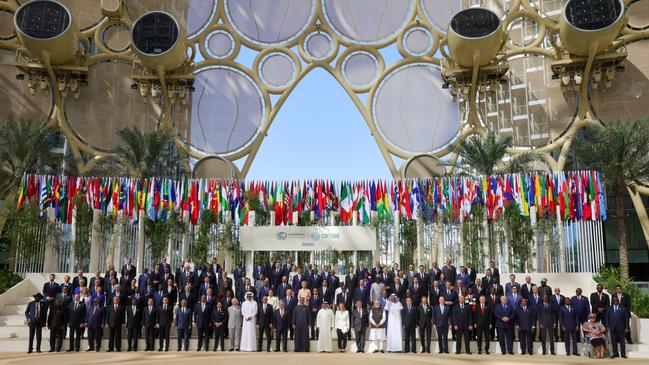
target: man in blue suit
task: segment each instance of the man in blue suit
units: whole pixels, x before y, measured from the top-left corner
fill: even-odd
[[[302,272],[302,268],[297,268],[297,273],[293,278],[292,288],[296,293],[301,287],[301,283],[306,280],[306,278]]]
[[[436,330],[438,341],[438,345],[439,353],[449,353],[448,348],[448,339],[449,319],[451,314],[451,310],[446,307],[445,298],[441,295],[438,300],[438,304],[433,310],[433,316],[432,320],[434,329]]]
[[[93,306],[87,308],[86,328],[88,329],[88,351],[95,351],[99,352],[101,347],[101,342],[103,335],[103,328],[105,320],[105,309],[100,305],[100,301],[97,297],[93,302]]]
[[[546,345],[546,341],[549,341],[551,354],[555,355],[554,343],[555,339],[554,332],[554,328],[556,325],[556,313],[554,305],[549,296],[545,294],[542,299],[542,303],[537,306],[537,311],[536,311],[540,333],[540,339],[542,343],[542,349],[544,356],[547,352]]]
[[[511,292],[507,295],[508,304],[512,306],[515,310],[519,306],[523,296],[520,294],[519,289],[516,285],[511,288]]]
[[[290,326],[290,322],[289,315],[286,310],[284,301],[279,301],[279,308],[275,311],[274,315],[273,328],[275,335],[276,341],[275,352],[280,352],[280,343],[282,344],[282,348],[283,352],[287,352],[287,338],[288,330]]]
[[[577,287],[576,291],[576,295],[571,298],[571,303],[575,310],[577,314],[577,319],[579,324],[586,322],[590,313],[591,308],[589,300],[587,297],[582,295],[582,289]],[[580,331],[577,332],[578,340],[580,337]]]
[[[580,327],[580,323],[578,319],[578,314],[576,310],[572,305],[570,298],[565,298],[565,305],[560,310],[559,320],[561,328],[564,334],[564,340],[566,355],[570,355],[570,344],[572,341],[572,355],[579,356],[577,349],[578,333]]]
[[[58,283],[55,282],[55,275],[50,273],[49,277],[49,281],[44,284],[42,290],[42,292],[46,301],[52,301],[60,291],[60,287]]]
[[[266,276],[266,267],[259,262],[258,262],[253,269],[253,279],[258,281],[260,274]]]
[[[188,303],[186,300],[182,300],[180,308],[179,306],[176,311],[176,315],[174,321],[174,327],[176,327],[177,335],[177,351],[181,351],[182,346],[184,340],[184,350],[188,351],[189,346],[190,332],[192,325],[192,311],[187,307]]]
[[[621,357],[626,358],[625,335],[629,330],[629,325],[628,327],[629,320],[626,308],[621,305],[617,296],[613,296],[612,301],[612,305],[607,308],[606,313],[606,326],[610,334],[613,354],[612,353],[612,358],[616,358],[621,355]],[[618,343],[620,348],[620,352],[618,352]]]
[[[515,309],[515,321],[518,328],[518,334],[521,352],[521,354],[529,353],[529,355],[533,355],[533,343],[532,332],[535,328],[536,320],[536,315],[533,307],[528,306],[527,298],[522,298],[520,302],[520,306]]]
[[[36,293],[33,297],[33,301],[29,303],[25,311],[25,315],[29,328],[29,342],[28,353],[33,353],[33,345],[34,337],[36,337],[36,353],[41,353],[40,349],[42,337],[42,328],[46,325],[47,313],[47,304],[42,300],[44,296],[40,293]]]
[[[498,335],[498,339],[502,354],[508,353],[513,355],[513,341],[515,317],[515,312],[513,306],[508,304],[507,296],[500,296],[500,304],[496,305],[494,314],[496,318],[496,327]]]
[[[520,284],[516,282],[516,277],[514,274],[510,274],[509,279],[510,277],[510,281],[509,282],[505,284],[505,292],[504,294],[508,296],[512,293],[512,288],[514,287],[518,287],[516,288],[520,289]]]

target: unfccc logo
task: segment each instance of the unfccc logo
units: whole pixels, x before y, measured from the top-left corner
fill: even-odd
[[[276,238],[279,240],[285,240],[287,237],[287,233],[282,231],[280,231],[276,233]]]
[[[315,230],[311,233],[310,237],[314,240],[316,241],[320,239],[321,237],[320,233],[316,230]]]

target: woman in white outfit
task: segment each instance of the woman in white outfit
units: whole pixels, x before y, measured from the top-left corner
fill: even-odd
[[[337,332],[337,336],[338,348],[339,352],[345,352],[347,343],[347,339],[350,328],[349,312],[345,309],[345,304],[341,302],[338,305],[338,309],[335,314],[335,327]]]
[[[374,301],[373,306],[369,313],[370,333],[369,340],[374,342],[375,346],[374,353],[380,352],[384,354],[384,342],[386,337],[385,332],[384,324],[387,317],[384,310],[382,309],[379,301]]]
[[[403,345],[402,340],[402,321],[401,314],[403,306],[395,294],[392,294],[385,306],[385,310],[388,316],[387,333],[387,352],[402,352]]]

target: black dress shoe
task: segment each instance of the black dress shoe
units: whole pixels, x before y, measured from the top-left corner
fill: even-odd
[[[478,350],[478,355],[481,355],[482,353],[482,351],[480,350]]]
[[[37,353],[41,353],[41,350],[37,349],[36,352]]]
[[[51,352],[50,353],[55,351],[53,350],[55,349],[51,349],[47,352]]]
[[[467,353],[465,354],[472,355],[472,352],[468,351],[469,352],[465,352]]]
[[[385,353],[385,350],[380,350],[380,353]]]
[[[158,352],[162,352],[163,350],[164,349],[160,348],[159,347]]]
[[[621,355],[621,357],[626,359],[627,357],[627,355]]]
[[[514,355],[514,353],[510,351],[510,352],[507,353],[510,355]]]
[[[485,352],[488,356],[490,354],[489,350],[486,350]]]
[[[70,348],[71,349],[67,349],[66,352],[70,352],[74,351],[74,350]]]
[[[27,354],[28,353],[33,353],[33,350],[28,350]]]
[[[377,353],[380,351],[377,349],[373,351],[373,353]]]

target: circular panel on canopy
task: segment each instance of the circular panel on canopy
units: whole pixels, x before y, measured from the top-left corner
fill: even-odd
[[[438,159],[430,155],[423,154],[412,157],[405,163],[402,169],[402,177],[407,179],[433,177],[439,177],[445,175],[445,167]]]
[[[440,30],[445,33],[448,27],[450,19],[459,11],[462,9],[462,0],[420,0],[420,6],[423,11],[425,17],[429,22]]]
[[[130,46],[130,33],[129,29],[126,25],[122,24],[114,24],[105,28],[102,34],[103,41],[107,48],[112,51],[118,53],[127,51]]]
[[[627,13],[629,17],[628,25],[633,28],[640,29],[646,29],[649,25],[649,1],[643,0],[645,1],[638,1],[631,4],[628,8]]]
[[[374,44],[393,38],[406,24],[414,8],[414,2],[410,0],[325,0],[323,5],[324,14],[327,20],[332,26],[335,32],[345,39],[358,44]]]
[[[112,149],[122,141],[116,132],[124,128],[134,126],[145,132],[150,132],[156,128],[161,114],[160,99],[142,98],[136,90],[131,90],[132,78],[131,80],[132,65],[121,62],[103,62],[89,67],[88,78],[88,86],[81,88],[80,97],[76,99],[71,97],[64,99],[64,112],[69,125],[79,138],[89,145],[98,149],[106,151]]]
[[[297,72],[297,66],[291,57],[285,53],[281,52],[272,52],[267,54],[261,59],[258,72],[263,83],[270,88],[277,89],[281,89],[286,87],[296,78]]]
[[[163,11],[173,16],[178,22],[181,28],[185,29],[187,34],[190,38],[202,32],[207,26],[215,13],[216,7],[216,0],[130,0],[125,2],[125,6],[128,13],[132,20],[136,20],[146,13],[152,11]]]
[[[101,0],[57,0],[67,7],[69,10],[75,23],[79,29],[84,30],[90,29],[99,23],[103,17],[101,10]]]
[[[236,178],[237,174],[236,167],[230,162],[218,156],[208,156],[199,160],[195,165],[193,171],[193,177],[198,178],[207,179],[212,178],[229,180],[230,179]]]
[[[229,67],[217,66],[199,71],[196,75],[196,79],[194,83],[195,90],[192,94],[191,111],[191,127],[182,137],[195,148],[210,154],[221,154],[234,152],[246,146],[259,132],[265,117],[265,105],[261,91],[249,76],[238,70]]]
[[[375,56],[368,52],[362,51],[356,51],[349,54],[344,60],[342,64],[342,70],[344,79],[350,84],[355,87],[365,87],[375,82],[379,75],[380,71],[380,66],[378,61]]]
[[[225,10],[229,21],[237,33],[247,40],[257,44],[274,45],[290,42],[299,36],[307,27],[314,15],[315,5],[315,0],[226,0],[225,5]]]
[[[514,45],[518,47],[524,47],[529,45],[537,39],[539,35],[539,26],[533,19],[525,17],[520,17],[513,21],[509,26],[507,32],[509,36],[509,41]]]
[[[308,35],[305,39],[304,43],[303,48],[308,56],[315,61],[319,61],[324,60],[331,56],[334,50],[333,41],[331,37],[328,33],[320,32],[315,32]]]
[[[459,110],[457,104],[452,102],[448,92],[442,89],[442,82],[439,67],[426,63],[415,63],[402,66],[392,71],[382,80],[377,89],[372,102],[372,110],[375,122],[382,136],[397,149],[413,153],[427,153],[442,149],[458,136],[460,127]]]
[[[598,90],[591,90],[591,105],[598,118],[605,122],[610,122],[618,119],[632,121],[647,117],[647,105],[649,105],[649,40],[643,40],[627,44],[628,56],[625,63],[625,71],[615,75],[610,88],[606,88],[603,81],[599,83]],[[605,80],[607,76],[603,75],[601,79]]]
[[[418,57],[423,56],[431,52],[434,44],[434,40],[431,32],[427,29],[423,27],[414,27],[407,30],[403,37],[403,48],[408,54],[414,57]]]
[[[206,43],[207,45],[206,49],[209,54],[213,57],[217,59],[223,59],[229,57],[234,52],[235,46],[235,41],[231,34],[226,31],[222,30],[217,30],[208,35]]]
[[[534,148],[544,146],[561,135],[567,128],[575,116],[577,108],[574,95],[564,95],[559,80],[553,80],[549,61],[543,57],[525,56],[510,59],[506,84],[498,85],[496,94],[487,93],[486,97],[481,97],[480,108],[482,118],[487,127],[498,134],[510,134],[513,138],[513,144],[518,147]]]
[[[15,37],[14,30],[14,24],[13,20],[14,14],[9,12],[5,10],[0,10],[0,40],[6,40],[11,39]]]
[[[45,94],[40,90],[37,89],[35,95],[32,96],[27,86],[27,80],[17,80],[15,76],[19,73],[14,64],[14,53],[6,50],[0,50],[0,100],[2,100],[2,106],[0,109],[0,121],[5,121],[11,114],[21,117],[36,119],[45,119],[49,117],[53,110],[53,101],[51,93]]]

